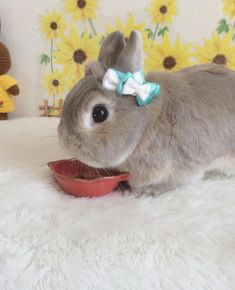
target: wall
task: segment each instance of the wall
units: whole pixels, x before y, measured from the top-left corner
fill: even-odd
[[[62,9],[63,0],[0,0],[0,7],[2,27],[1,40],[7,45],[11,52],[13,65],[10,74],[19,80],[21,92],[20,95],[15,98],[16,106],[15,112],[11,114],[11,117],[29,116],[38,116],[38,106],[44,98],[48,98],[47,92],[42,86],[42,77],[48,68],[40,64],[40,56],[44,51],[49,52],[48,44],[44,39],[39,29],[40,16],[44,14],[46,10],[55,8]],[[221,0],[177,0],[178,12],[178,16],[175,17],[170,29],[170,35],[173,40],[179,33],[183,42],[197,42],[201,43],[202,38],[206,37],[210,37],[211,33],[216,29],[218,22],[222,17],[221,10],[222,5]],[[150,6],[150,0],[112,0],[100,0],[99,18],[94,23],[96,28],[100,33],[104,32],[105,24],[109,23],[115,25],[115,17],[120,17],[125,21],[129,12],[132,12],[137,22],[146,22],[146,26],[154,28],[145,9]]]
[[[20,87],[20,96],[15,97],[16,111],[10,115],[12,117],[29,116],[34,116],[38,115],[38,110],[37,108],[39,101],[38,101],[45,92],[42,88],[41,83],[41,78],[40,53],[44,50],[46,45],[41,36],[38,29],[39,17],[40,14],[44,13],[45,9],[52,7],[55,7],[57,1],[51,0],[50,1],[44,0],[0,0],[0,14],[2,26],[1,39],[11,52],[12,62],[12,67],[9,73],[19,81]]]

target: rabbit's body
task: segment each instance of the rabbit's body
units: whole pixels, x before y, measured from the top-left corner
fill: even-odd
[[[146,80],[160,84],[161,92],[147,107],[137,107],[134,96],[121,96],[104,88],[101,83],[106,70],[110,67],[114,67],[121,71],[135,72],[141,69],[141,37],[134,31],[126,45],[122,34],[115,32],[106,39],[102,46],[98,62],[90,65],[87,69],[85,78],[76,85],[66,99],[59,128],[60,141],[71,154],[87,164],[97,167],[113,167],[130,173],[130,184],[137,194],[159,194],[186,182],[195,176],[200,175],[208,170],[217,169],[223,165],[230,167],[231,156],[235,156],[235,73],[221,65],[212,64],[195,66],[175,73],[152,72],[146,76]],[[97,111],[102,108],[102,119],[97,119]]]
[[[131,156],[121,165],[120,169],[132,172],[131,179],[131,183],[137,187],[142,187],[148,185],[155,185],[160,190],[174,187],[187,181],[196,175],[212,169],[218,169],[226,167],[234,156],[234,170],[235,168],[235,157],[232,152],[235,148],[235,73],[222,66],[214,64],[194,66],[175,73],[169,73],[153,72],[148,74],[146,78],[148,81],[160,83],[161,87],[161,93],[159,97],[155,99],[146,112],[147,115],[151,115],[142,140]],[[156,191],[155,187],[151,186],[151,191]]]

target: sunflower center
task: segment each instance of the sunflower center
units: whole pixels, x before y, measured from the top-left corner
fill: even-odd
[[[74,62],[81,64],[87,59],[87,55],[86,54],[83,50],[79,49],[75,51],[73,55]]]
[[[162,14],[163,14],[167,13],[167,9],[168,10],[166,6],[164,5],[162,5],[159,10]]]
[[[220,54],[216,55],[213,59],[212,62],[217,64],[221,64],[225,65],[227,61],[226,57],[224,55]]]
[[[50,25],[50,27],[52,30],[56,30],[58,27],[57,23],[56,22],[52,22]]]
[[[163,62],[163,65],[165,69],[170,70],[174,67],[176,66],[176,61],[174,57],[170,56],[169,56],[165,58]]]
[[[55,87],[59,86],[59,81],[55,79],[52,81],[52,83]]]
[[[78,0],[77,3],[77,5],[79,9],[83,9],[86,5],[86,1],[84,0]]]

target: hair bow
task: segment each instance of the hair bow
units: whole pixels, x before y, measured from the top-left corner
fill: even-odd
[[[110,90],[115,91],[120,95],[131,95],[136,96],[138,106],[144,106],[150,103],[156,95],[157,96],[160,92],[160,85],[156,83],[146,82],[143,74],[140,70],[132,74],[131,72],[124,73],[119,71],[111,68],[112,69],[108,69],[103,79],[103,85],[106,89]]]

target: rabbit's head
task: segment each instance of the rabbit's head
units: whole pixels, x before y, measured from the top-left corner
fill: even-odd
[[[59,140],[62,145],[70,155],[91,166],[98,167],[116,167],[121,164],[131,155],[138,145],[146,125],[146,114],[141,113],[149,109],[136,106],[135,96],[120,96],[116,92],[105,89],[102,85],[103,78],[107,70],[111,67],[123,72],[134,72],[142,69],[142,42],[141,35],[137,32],[133,30],[126,44],[123,34],[119,32],[115,32],[109,35],[102,43],[98,59],[98,61],[90,63],[86,68],[85,77],[78,82],[67,96],[64,105],[60,122],[58,129]]]

